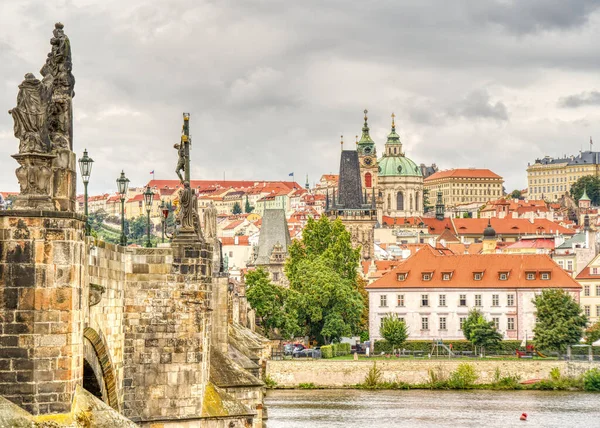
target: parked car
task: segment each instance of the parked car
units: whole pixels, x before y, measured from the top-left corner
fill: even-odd
[[[293,358],[320,358],[321,356],[320,349],[318,348],[306,348],[299,350],[295,351],[292,355]]]
[[[295,344],[290,343],[285,345],[284,346],[283,351],[284,355],[292,355],[296,352],[305,349],[304,345],[303,345],[299,343],[295,343]]]

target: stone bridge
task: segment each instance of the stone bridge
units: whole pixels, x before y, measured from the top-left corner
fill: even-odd
[[[132,248],[109,244],[84,235],[84,217],[72,212],[48,211],[0,211],[0,395],[29,412],[33,421],[39,415],[57,414],[79,420],[71,405],[81,386],[95,396],[88,409],[95,426],[102,426],[103,417],[110,421],[103,426],[128,426],[131,422],[154,427],[260,427],[263,422],[263,384],[259,378],[259,368],[263,360],[263,340],[239,323],[239,313],[232,310],[233,306],[246,308],[238,299],[244,293],[235,289],[226,277],[213,271],[212,247],[205,242],[172,244],[159,248]],[[17,410],[5,400],[0,405],[0,426],[16,414]]]

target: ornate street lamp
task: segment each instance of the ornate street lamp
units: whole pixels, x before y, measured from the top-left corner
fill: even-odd
[[[85,149],[82,157],[78,161],[80,167],[80,171],[84,185],[84,212],[86,219],[85,232],[86,236],[90,236],[90,227],[88,219],[88,193],[87,188],[92,168],[93,159],[88,156],[87,148]]]
[[[165,204],[164,200],[161,200],[161,203],[159,207],[161,209],[162,215],[162,220],[161,218],[162,226],[162,243],[164,243],[165,237],[166,221],[168,217],[170,211],[169,206]]]
[[[150,215],[154,194],[151,189],[149,185],[148,185],[143,195],[146,209],[147,213],[147,238],[146,247],[150,248],[152,245],[150,239]]]
[[[125,175],[123,170],[120,177],[116,180],[118,188],[118,191],[120,195],[121,207],[121,227],[120,246],[127,246],[127,238],[125,234],[124,221],[124,205],[128,189],[129,181],[130,181]]]

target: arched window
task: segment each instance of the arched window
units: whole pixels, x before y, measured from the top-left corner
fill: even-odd
[[[391,196],[389,193],[387,196],[387,203],[388,209],[392,210],[391,201]]]
[[[409,203],[410,209],[411,212],[413,209],[413,195],[411,194],[409,198],[410,204]]]
[[[372,186],[372,177],[371,173],[367,172],[365,175],[365,187],[367,188],[371,188]]]
[[[415,192],[415,210],[419,211],[420,210],[419,205],[419,191]]]
[[[403,192],[398,192],[397,195],[397,210],[404,210],[404,199]]]

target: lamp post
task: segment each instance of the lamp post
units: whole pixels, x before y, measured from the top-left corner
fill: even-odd
[[[143,194],[146,209],[147,213],[147,238],[146,247],[150,248],[152,245],[150,239],[150,215],[154,194],[151,189],[149,184]]]
[[[124,171],[122,171],[120,177],[116,180],[118,188],[118,191],[120,195],[121,207],[121,227],[120,246],[127,246],[127,238],[125,234],[124,225],[124,204],[126,197],[128,186],[130,180],[125,176]]]
[[[170,211],[169,206],[163,201],[165,200],[161,200],[161,203],[159,207],[161,209],[162,215],[162,243],[164,243],[165,237],[166,221],[168,217]]]
[[[80,171],[84,185],[84,213],[86,218],[85,231],[86,236],[90,236],[90,227],[88,219],[88,193],[87,188],[91,172],[93,161],[88,155],[87,149],[85,149],[82,157],[78,161],[80,167]]]

